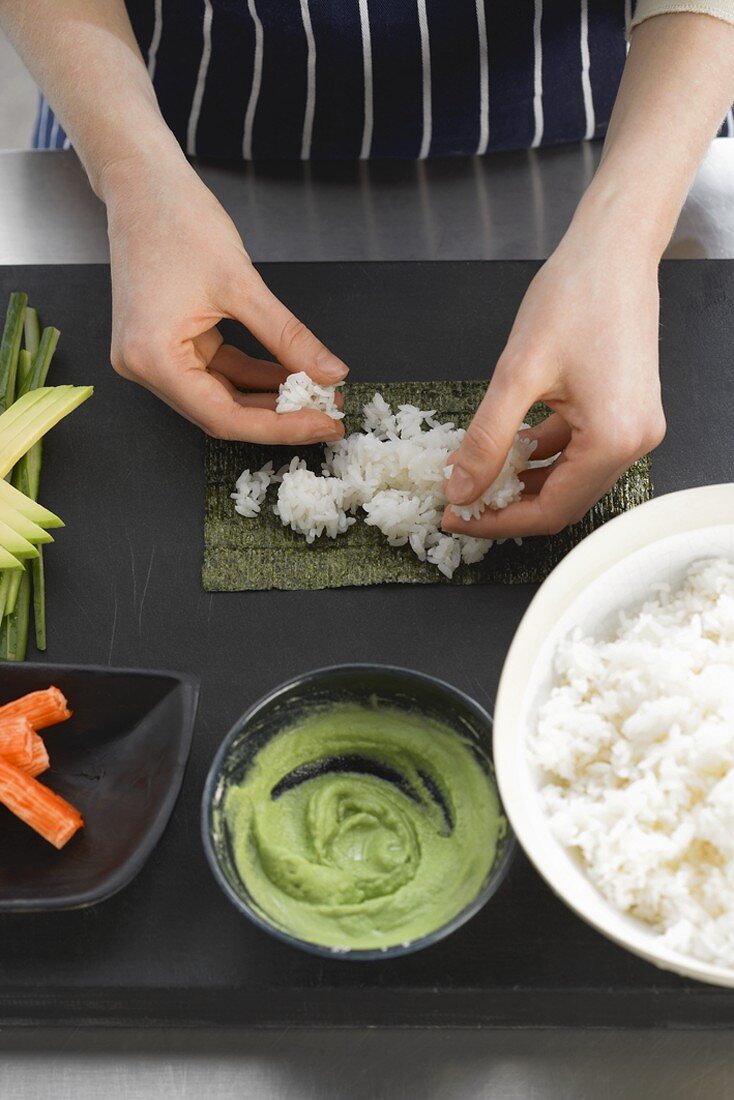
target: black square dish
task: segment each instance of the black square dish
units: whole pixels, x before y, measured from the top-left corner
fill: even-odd
[[[142,867],[164,831],[179,793],[190,749],[199,688],[196,680],[176,673],[28,663],[0,665],[0,705],[53,684],[64,693],[74,714],[70,720],[42,731],[52,766],[38,778],[81,811],[86,825],[60,852],[0,805],[0,911],[52,910],[87,906],[103,900],[127,885]]]

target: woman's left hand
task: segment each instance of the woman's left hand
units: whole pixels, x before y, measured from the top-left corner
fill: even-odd
[[[591,227],[579,217],[530,285],[484,399],[452,460],[454,469],[446,490],[450,502],[464,505],[477,499],[498,476],[517,430],[531,404],[542,399],[554,412],[540,425],[523,433],[539,442],[533,458],[559,456],[552,465],[522,474],[525,490],[522,499],[502,510],[486,510],[478,520],[464,522],[448,507],[442,523],[446,531],[493,539],[556,533],[581,518],[635,460],[660,443],[665,432],[658,368],[658,320],[657,255],[634,238],[634,231],[616,233],[611,222]]]

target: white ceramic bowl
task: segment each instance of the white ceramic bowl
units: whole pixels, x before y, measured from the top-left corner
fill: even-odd
[[[533,599],[515,635],[502,672],[494,715],[494,762],[503,803],[517,837],[531,861],[557,895],[581,917],[613,941],[662,968],[715,984],[734,987],[734,969],[709,964],[666,948],[651,928],[612,907],[588,880],[580,864],[552,835],[539,802],[537,773],[529,761],[526,748],[528,730],[534,727],[539,705],[546,700],[552,681],[552,661],[557,641],[577,625],[594,634],[603,633],[615,624],[617,610],[637,606],[647,594],[652,581],[680,582],[688,565],[703,557],[734,557],[734,483],[682,491],[660,497],[616,518],[585,539],[552,572]]]

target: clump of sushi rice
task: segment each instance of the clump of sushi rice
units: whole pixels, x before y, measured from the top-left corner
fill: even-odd
[[[310,543],[323,534],[334,539],[349,529],[359,512],[367,525],[376,527],[393,547],[408,545],[418,558],[433,565],[449,579],[462,562],[470,565],[482,560],[494,541],[442,532],[441,519],[446,506],[445,481],[451,470],[448,460],[464,439],[465,430],[437,420],[435,410],[423,410],[411,405],[400,405],[395,412],[379,392],[363,408],[362,430],[326,447],[321,475],[311,472],[301,458],[294,458],[289,466],[274,473],[270,463],[255,473],[246,470],[238,481],[235,507],[241,515],[257,514],[265,495],[264,482],[278,484],[277,501],[273,508],[274,514]],[[535,443],[517,435],[501,473],[491,487],[471,506],[454,509],[465,519],[478,518],[486,508],[499,509],[520,499],[524,486],[519,474],[530,465]],[[309,401],[297,407],[317,407],[326,412],[327,398],[317,394],[320,406],[313,405],[313,392],[330,390],[333,404],[333,387],[318,387],[304,375],[308,383],[302,390],[293,383],[287,397],[288,411],[294,411],[297,401]],[[285,387],[301,376],[292,375]],[[283,388],[277,405],[280,412]]]
[[[356,522],[356,517],[347,515],[344,509],[344,488],[338,479],[319,476],[309,470],[303,460],[293,459],[287,470],[282,471],[277,503],[273,509],[284,525],[304,536],[309,544],[322,535],[335,538]]]
[[[280,413],[293,412],[308,408],[323,412],[334,420],[342,420],[345,414],[337,407],[335,400],[336,386],[322,386],[313,381],[306,372],[298,372],[288,376],[286,381],[279,386],[279,392],[276,404],[276,411]]]
[[[252,518],[259,514],[269,486],[275,478],[272,460],[258,471],[252,472],[248,469],[241,474],[236,483],[235,492],[231,494],[234,504],[235,511],[246,518]]]

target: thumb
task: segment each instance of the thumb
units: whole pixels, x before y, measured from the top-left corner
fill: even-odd
[[[315,382],[326,385],[333,385],[342,381],[348,373],[348,367],[321,342],[269,289],[254,268],[247,273],[246,285],[233,312],[236,319],[241,321],[262,345],[267,348],[290,373],[305,371]]]
[[[534,398],[507,371],[503,371],[499,366],[460,446],[452,457],[453,470],[445,492],[451,504],[468,504],[478,499],[496,479],[501,471],[520,425]]]

